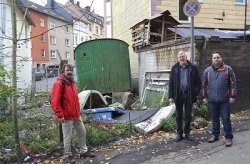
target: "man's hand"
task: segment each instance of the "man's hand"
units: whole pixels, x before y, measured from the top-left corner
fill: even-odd
[[[174,104],[174,102],[173,98],[169,98],[169,103],[170,105]]]
[[[65,120],[63,116],[62,118],[56,120],[60,123],[64,123]]]
[[[204,98],[203,101],[206,105],[208,102],[207,98]]]
[[[229,98],[229,103],[231,103],[231,104],[235,102],[235,98]]]

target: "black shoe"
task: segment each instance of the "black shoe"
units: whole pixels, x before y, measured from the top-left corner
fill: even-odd
[[[64,163],[66,163],[75,164],[76,162],[73,156],[71,155],[67,157],[66,157],[64,161]]]
[[[176,142],[180,142],[183,138],[182,135],[178,134],[176,138]]]
[[[91,158],[95,157],[95,154],[94,154],[89,151],[86,152],[81,154],[80,153],[80,158]]]
[[[188,141],[195,141],[191,138],[190,134],[186,134],[185,137]]]

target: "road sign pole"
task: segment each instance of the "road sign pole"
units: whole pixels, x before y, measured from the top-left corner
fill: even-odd
[[[192,15],[191,20],[191,62],[194,63],[196,62],[194,60],[195,54],[194,39],[194,18]]]
[[[191,39],[190,38],[191,46],[191,62],[194,63],[195,63],[195,48],[194,31],[194,16],[196,16],[200,11],[201,7],[198,1],[196,0],[188,0],[185,4],[183,8],[184,14],[189,17],[191,17],[191,37],[190,35]]]

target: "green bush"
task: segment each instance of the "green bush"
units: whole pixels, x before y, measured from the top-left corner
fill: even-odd
[[[207,118],[209,115],[208,105],[204,103],[200,102],[196,102],[195,104],[194,102],[193,108],[193,112],[194,116],[198,116],[200,117]]]
[[[108,124],[109,126],[102,125],[98,125],[94,123],[89,123],[91,124],[85,124],[85,126],[87,133],[87,137],[86,135],[87,140],[87,144],[93,146],[100,145],[104,145],[108,143],[108,142],[115,141],[122,137],[128,136],[134,133],[135,128],[132,125],[131,128],[129,124],[121,123],[114,123]]]
[[[175,117],[171,117],[170,119],[165,119],[161,120],[161,124],[162,128],[161,129],[166,132],[170,132],[175,130],[176,128],[176,122]]]

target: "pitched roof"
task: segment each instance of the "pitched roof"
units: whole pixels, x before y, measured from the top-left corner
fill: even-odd
[[[27,7],[35,11],[51,16],[67,22],[72,22],[68,20],[63,16],[58,13],[51,8],[45,7],[35,3],[28,0],[20,0],[24,2],[22,3],[26,5],[24,5],[26,9],[26,7]]]
[[[24,0],[17,0],[16,2],[18,7],[19,7],[23,14],[25,14],[26,10],[26,7],[24,6],[26,6],[24,2]],[[25,18],[26,16],[27,21],[28,19],[29,24],[35,26],[35,23],[30,15],[29,11],[28,13],[27,11]]]
[[[81,21],[85,23],[88,23],[87,17],[83,14],[85,13],[82,13],[79,7],[75,4],[69,1],[69,3],[68,1],[65,5],[59,4],[60,6],[64,7],[64,8],[67,12],[71,14],[74,20]]]

